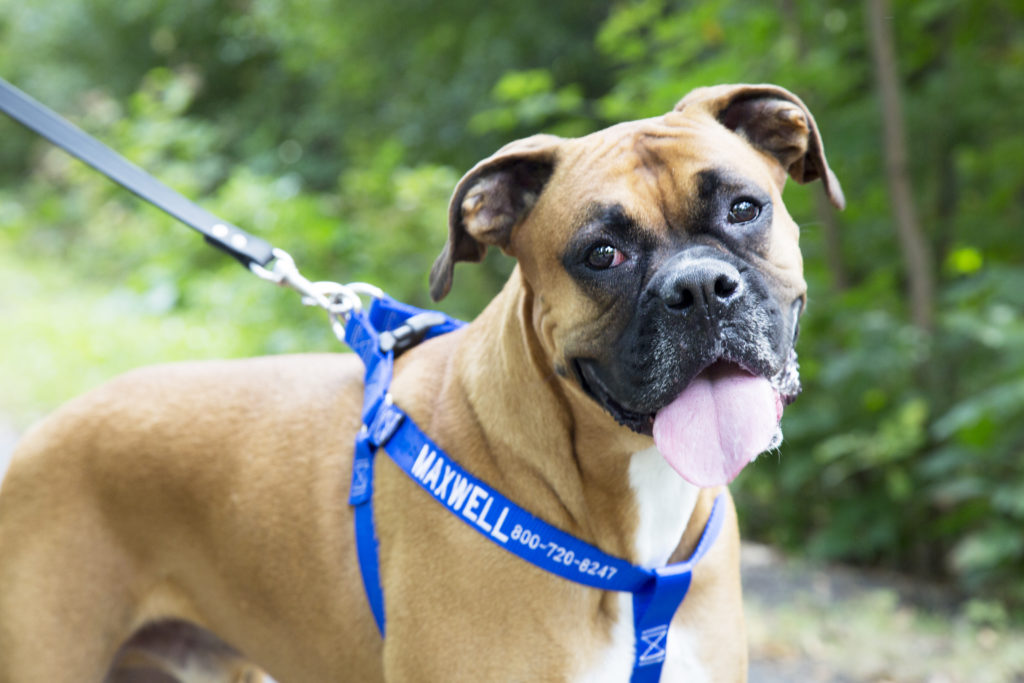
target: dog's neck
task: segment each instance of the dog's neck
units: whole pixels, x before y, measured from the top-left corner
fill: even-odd
[[[651,439],[619,425],[569,380],[559,377],[535,333],[535,301],[516,270],[503,290],[465,333],[453,362],[454,375],[477,414],[488,418],[474,420],[485,446],[475,452],[488,453],[489,462],[472,464],[490,471],[480,474],[515,500],[529,501],[532,511],[579,537],[640,565],[655,566],[664,564],[677,545],[692,512],[698,490],[679,478],[656,452]]]

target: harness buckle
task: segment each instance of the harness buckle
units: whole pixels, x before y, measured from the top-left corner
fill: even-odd
[[[446,317],[439,312],[427,311],[410,317],[404,323],[393,330],[381,332],[379,336],[379,349],[383,354],[393,350],[395,357],[421,342],[432,328],[446,322]]]
[[[397,430],[406,415],[394,405],[390,394],[386,394],[382,403],[368,427],[368,437],[371,444],[376,448],[385,446]]]

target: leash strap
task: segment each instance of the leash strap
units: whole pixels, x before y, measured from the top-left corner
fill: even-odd
[[[686,561],[651,570],[632,565],[570,535],[526,511],[464,469],[435,444],[401,409],[394,405],[388,393],[394,360],[394,350],[381,351],[381,339],[386,331],[400,326],[423,311],[385,297],[375,300],[367,314],[361,311],[352,314],[345,331],[346,340],[366,366],[362,430],[357,435],[349,500],[354,507],[357,553],[368,601],[381,634],[385,634],[385,617],[372,504],[374,457],[380,447],[416,483],[474,531],[530,563],[566,579],[598,589],[632,592],[636,649],[631,683],[654,683],[660,679],[670,622],[689,589],[693,569],[713,545],[723,526],[725,508],[721,496],[715,500],[708,522],[692,555]],[[443,315],[443,322],[425,334],[429,338],[461,327],[463,323]]]
[[[105,175],[136,195],[201,233],[207,242],[226,252],[248,267],[253,263],[263,267],[274,259],[273,248],[269,243],[213,215],[134,165],[109,147],[79,129],[0,77],[0,110],[28,128]]]

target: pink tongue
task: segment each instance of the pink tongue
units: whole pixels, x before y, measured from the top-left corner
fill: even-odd
[[[653,436],[658,449],[672,467],[689,482],[700,487],[724,485],[732,480],[745,465],[770,446],[782,414],[782,402],[767,379],[753,376],[735,366],[719,363],[709,368],[696,377],[680,396],[657,413],[653,426]]]

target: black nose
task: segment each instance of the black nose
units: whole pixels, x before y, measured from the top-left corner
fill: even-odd
[[[657,291],[665,306],[672,311],[680,313],[695,312],[710,317],[716,316],[721,309],[741,296],[744,288],[739,271],[732,265],[719,259],[701,258],[682,262],[675,266],[662,281]]]

